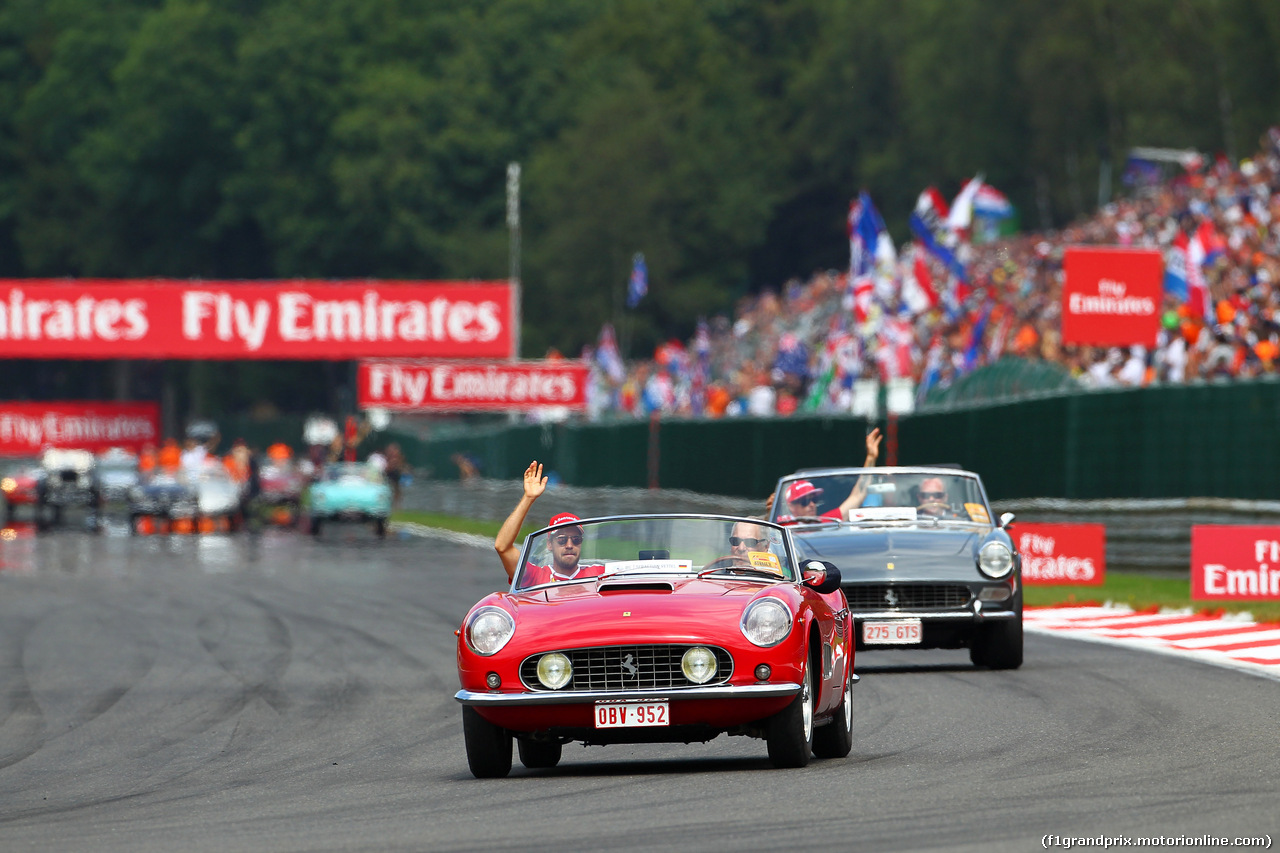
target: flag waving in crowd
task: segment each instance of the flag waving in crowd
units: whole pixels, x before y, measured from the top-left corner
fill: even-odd
[[[896,259],[896,250],[882,218],[876,209],[868,193],[863,191],[850,207],[848,221],[850,248],[850,285],[853,295],[855,318],[860,324],[867,321],[873,295],[894,291],[893,269]]]
[[[933,286],[933,279],[927,264],[923,247],[916,243],[911,253],[910,267],[902,274],[901,300],[903,304],[914,316],[938,306],[939,298]]]
[[[912,232],[932,255],[954,276],[961,281],[967,280],[967,273],[954,250],[955,237],[948,224],[948,208],[945,201],[935,188],[929,187],[921,193],[909,221]]]
[[[628,308],[634,309],[648,292],[648,274],[647,267],[643,253],[637,252],[633,257],[632,268],[628,283],[628,287],[626,304]]]

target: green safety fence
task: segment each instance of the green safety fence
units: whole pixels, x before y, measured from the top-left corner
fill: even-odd
[[[1265,500],[1280,496],[1280,381],[1257,380],[1073,393],[915,413],[876,423],[887,433],[880,461],[907,465],[953,463],[981,473],[993,501],[1047,496],[1073,499],[1211,497]],[[806,467],[862,464],[868,420],[851,417],[796,416],[788,418],[677,419],[489,427],[435,441],[391,432],[379,440],[399,440],[411,464],[437,478],[458,477],[454,454],[470,454],[486,478],[517,479],[532,458],[540,460],[567,485],[653,487],[749,497],[767,496],[778,477]]]

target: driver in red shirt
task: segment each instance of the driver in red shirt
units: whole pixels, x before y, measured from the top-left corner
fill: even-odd
[[[790,483],[783,496],[787,503],[786,513],[780,513],[778,520],[784,523],[799,518],[819,518],[825,520],[845,521],[849,510],[861,506],[867,495],[867,485],[864,477],[859,477],[849,495],[837,506],[818,515],[816,508],[824,491],[806,479]],[[882,437],[879,428],[874,428],[865,436],[866,456],[862,467],[875,467]],[[770,514],[776,496],[772,493],[766,501],[766,515]]]
[[[815,517],[827,520],[844,520],[843,506],[838,506],[820,514],[816,512],[820,497],[824,494],[824,489],[817,487],[809,480],[799,480],[789,484],[784,493],[784,498],[787,502],[788,514],[794,518]]]

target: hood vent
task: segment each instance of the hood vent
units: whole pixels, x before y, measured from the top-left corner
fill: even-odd
[[[669,593],[674,590],[674,585],[668,581],[634,581],[618,583],[605,583],[600,585],[597,591],[601,594],[605,594],[625,592],[656,592]]]

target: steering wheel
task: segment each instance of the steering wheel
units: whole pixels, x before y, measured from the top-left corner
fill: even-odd
[[[705,564],[699,572],[699,576],[716,572],[733,569],[744,569],[755,570],[758,568],[750,564],[746,558],[731,554],[719,557],[712,561]]]
[[[922,511],[922,508],[917,508],[917,512],[918,518],[924,519],[951,520],[963,517],[950,503],[936,503],[928,506],[932,511],[928,512]]]

